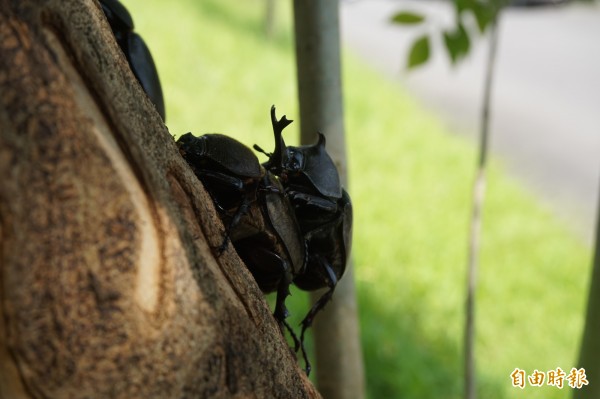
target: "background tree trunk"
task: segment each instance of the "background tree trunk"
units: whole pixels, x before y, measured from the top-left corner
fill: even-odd
[[[320,396],[299,368],[253,278],[230,247],[218,258],[210,250],[221,242],[223,231],[209,197],[178,153],[174,141],[128,67],[97,2],[90,0],[0,0],[0,398],[67,398],[268,397],[295,398]]]
[[[339,20],[339,1],[303,0],[294,0],[294,18],[300,112],[301,136],[301,144],[314,144],[317,139],[317,132],[324,133],[327,139],[326,148],[337,166],[344,188],[348,187],[341,76]],[[317,384],[324,397],[328,399],[364,398],[364,376],[362,354],[360,345],[358,315],[353,269],[349,260],[344,276],[338,283],[332,300],[315,320],[313,332],[315,339]],[[320,291],[311,295],[313,303],[324,293]]]
[[[276,0],[265,0],[265,8],[264,25],[264,29],[267,39],[271,39],[273,38],[275,23]]]
[[[573,390],[573,399],[579,399],[596,398],[600,397],[600,200],[597,212],[597,220],[596,231],[595,250],[589,288],[586,318],[581,344],[577,368],[584,368],[589,384]]]

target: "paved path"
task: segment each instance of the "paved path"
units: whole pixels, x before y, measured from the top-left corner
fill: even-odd
[[[548,9],[515,8],[505,11],[501,22],[492,115],[492,150],[504,160],[509,170],[529,187],[575,229],[591,242],[594,230],[600,172],[600,7],[573,4],[568,6]],[[437,30],[433,25],[416,28],[395,26],[388,23],[389,16],[401,9],[418,10],[427,13],[429,19],[439,26],[452,24],[453,10],[447,1],[402,0],[342,0],[341,16],[343,42],[382,72],[402,81],[425,105],[439,114],[452,130],[475,137],[478,127],[487,45],[487,40],[478,40],[469,58],[457,67],[451,67],[443,50],[438,44],[428,65],[422,69],[408,73],[402,70],[410,42],[424,29]]]

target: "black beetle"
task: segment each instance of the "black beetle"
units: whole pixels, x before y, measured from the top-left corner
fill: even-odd
[[[163,121],[165,120],[165,108],[162,90],[156,67],[150,52],[144,41],[138,34],[133,31],[134,27],[133,19],[127,9],[117,0],[100,0],[103,11],[119,46],[125,55],[130,67],[136,78],[150,99],[154,104]]]
[[[261,166],[255,154],[246,146],[234,139],[221,134],[209,134],[198,137],[188,133],[180,137],[177,142],[180,152],[208,191],[226,227],[225,235],[220,251],[230,239],[236,250],[251,272],[263,292],[277,292],[274,316],[290,333],[296,345],[296,351],[301,348],[308,375],[310,366],[303,343],[306,329],[310,327],[315,316],[332,297],[336,284],[343,275],[351,246],[352,208],[349,196],[341,186],[337,169],[325,149],[325,138],[321,134],[317,143],[309,146],[286,147],[282,135],[283,129],[292,122],[284,116],[278,121],[272,106],[271,119],[275,136],[275,151],[270,155],[255,145],[257,150],[266,154],[270,158]],[[315,303],[302,321],[302,331],[299,341],[285,319],[288,315],[285,303],[292,282],[304,290],[328,289]]]
[[[263,168],[255,154],[247,147],[238,141],[222,134],[206,134],[198,138],[187,132],[177,140],[177,144],[182,155],[209,193],[226,227],[223,243],[219,248],[219,254],[230,240],[257,282],[261,290],[266,293],[277,291],[277,296],[274,315],[279,322],[286,327],[298,346],[299,342],[291,328],[285,320],[289,315],[284,302],[289,293],[289,286],[295,276],[303,273],[307,257],[306,252],[306,244],[293,210],[277,177]]]
[[[292,204],[303,235],[306,241],[308,257],[305,272],[294,277],[294,283],[301,289],[310,291],[326,287],[329,288],[313,306],[302,322],[301,342],[307,328],[311,325],[315,315],[321,310],[330,299],[337,283],[344,273],[351,247],[352,225],[352,207],[349,195],[341,186],[338,172],[333,161],[325,149],[325,137],[320,133],[316,144],[296,147],[286,146],[282,136],[282,131],[291,121],[284,116],[277,120],[274,105],[271,109],[271,118],[275,139],[275,149],[273,153],[267,153],[255,144],[254,148],[268,156],[268,160],[262,165],[268,170],[280,177],[284,189]]]

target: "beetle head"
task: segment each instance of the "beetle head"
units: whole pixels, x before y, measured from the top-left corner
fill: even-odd
[[[321,195],[334,198],[340,198],[342,194],[341,186],[338,171],[333,161],[325,149],[326,140],[324,134],[318,133],[318,142],[315,144],[296,147],[286,147],[282,162],[282,175],[291,182],[297,179],[308,180]]]
[[[280,177],[286,183],[309,188],[309,191],[316,191],[323,196],[335,198],[341,198],[342,192],[338,171],[333,161],[325,149],[326,140],[324,134],[318,133],[318,140],[316,144],[296,147],[286,145],[282,135],[283,129],[293,121],[287,119],[285,115],[278,120],[275,113],[275,106],[272,106],[270,114],[274,133],[275,147],[273,153],[267,153],[255,144],[255,149],[265,154],[270,158],[262,165],[268,170]]]

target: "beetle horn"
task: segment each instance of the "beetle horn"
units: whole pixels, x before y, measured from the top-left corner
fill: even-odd
[[[285,115],[278,120],[275,113],[275,107],[276,106],[272,105],[270,114],[275,138],[275,148],[268,162],[267,161],[268,168],[272,169],[276,171],[281,171],[283,164],[283,154],[285,150],[286,146],[282,136],[283,129],[293,122],[292,120],[288,120]]]
[[[325,147],[326,143],[326,139],[325,135],[320,132],[317,132],[318,137],[318,141],[316,145]]]

